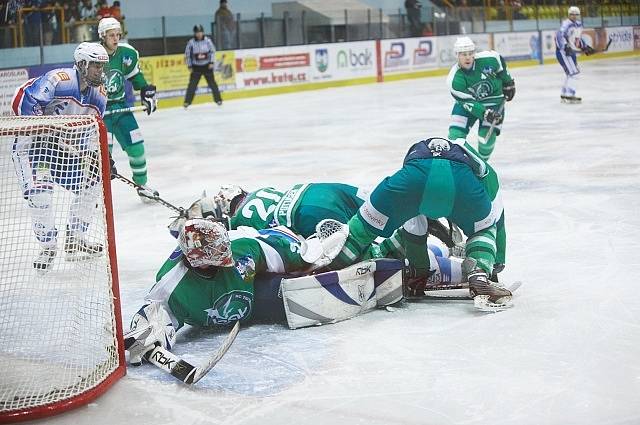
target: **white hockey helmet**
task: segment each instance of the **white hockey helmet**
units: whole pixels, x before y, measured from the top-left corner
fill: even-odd
[[[199,218],[194,218],[186,221],[179,234],[179,245],[182,252],[191,266],[196,267],[216,266],[229,267],[233,266],[234,262],[232,257],[231,244],[228,232],[222,223],[207,219]]]
[[[117,29],[121,30],[120,22],[116,19],[111,17],[105,17],[100,20],[98,26],[98,34],[100,38],[104,38],[108,30]]]
[[[227,216],[232,216],[235,212],[238,206],[248,193],[239,186],[235,185],[221,185],[219,192],[215,195],[214,199],[219,212]]]
[[[467,52],[471,52],[475,51],[476,47],[473,41],[468,37],[458,37],[454,44],[453,50],[456,55],[460,53]]]
[[[103,46],[97,43],[83,42],[77,46],[74,52],[74,61],[76,69],[80,72],[81,77],[91,86],[100,86],[104,80],[104,74],[102,71],[97,76],[89,71],[89,63],[95,63],[104,64],[108,63],[109,59],[107,52]]]
[[[570,6],[568,10],[568,15],[581,15],[580,9],[576,6]]]

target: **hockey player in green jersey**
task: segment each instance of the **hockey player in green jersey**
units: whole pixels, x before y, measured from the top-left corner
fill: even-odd
[[[504,116],[504,102],[512,100],[515,95],[515,83],[508,71],[504,60],[496,51],[475,52],[475,45],[469,37],[459,37],[454,44],[454,52],[457,57],[457,63],[453,65],[448,75],[447,82],[450,92],[456,101],[452,111],[448,136],[452,141],[459,138],[465,139],[475,122],[479,120],[478,139],[478,151],[483,160],[488,160],[494,150],[496,139],[500,132]]]
[[[153,349],[156,343],[169,350],[174,343],[176,331],[186,324],[198,327],[207,327],[232,325],[237,321],[246,321],[252,318],[256,309],[254,298],[256,291],[256,278],[267,273],[303,273],[329,263],[338,252],[332,249],[333,255],[327,254],[326,242],[315,239],[305,240],[281,227],[259,231],[245,227],[241,230],[227,232],[220,222],[207,218],[195,218],[185,221],[179,232],[179,245],[161,267],[157,274],[155,284],[145,298],[146,304],[134,316],[131,323],[131,331],[141,331],[137,336],[141,338],[128,349],[131,363],[139,363],[143,354]],[[142,333],[145,329],[151,332]]]
[[[145,107],[148,115],[156,110],[157,102],[156,97],[156,87],[147,82],[139,67],[139,54],[137,50],[127,43],[119,43],[122,32],[119,21],[114,18],[107,17],[100,20],[98,27],[98,33],[102,43],[109,55],[109,63],[106,72],[106,86],[108,98],[107,111],[104,120],[109,133],[109,148],[112,149],[114,137],[128,156],[133,176],[133,181],[142,187],[138,189],[138,194],[142,199],[158,197],[158,192],[147,186],[147,168],[144,143],[138,124],[132,112],[122,112],[109,114],[108,111],[123,109],[127,107],[125,96],[125,80],[129,80],[135,90],[140,90],[141,101]]]
[[[223,212],[230,215],[230,228],[235,229],[241,226],[247,226],[257,229],[264,229],[280,225],[285,226],[297,234],[308,237],[314,233],[316,225],[323,219],[332,219],[345,223],[369,197],[367,192],[354,186],[338,183],[308,183],[297,184],[287,190],[279,191],[272,187],[262,188],[247,194],[239,200],[232,195],[241,191],[232,186],[223,186],[214,199]]]
[[[468,263],[467,279],[472,295],[486,297],[490,307],[500,308],[509,306],[512,294],[505,289],[492,284],[489,279],[497,263],[504,262],[505,246],[504,216],[497,174],[470,146],[440,138],[432,138],[414,144],[405,157],[403,167],[393,175],[384,179],[373,191],[368,201],[361,206],[357,213],[349,222],[349,236],[342,251],[332,264],[331,268],[340,268],[358,261],[376,237],[390,237],[394,231],[402,226],[408,238],[413,238],[416,246],[424,246],[426,240],[427,218],[435,219],[446,217],[459,226],[468,237],[466,248]],[[428,259],[415,252],[406,254],[413,259],[414,266],[419,270],[428,267]]]

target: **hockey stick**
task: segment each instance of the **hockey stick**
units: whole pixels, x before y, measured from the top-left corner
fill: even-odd
[[[460,289],[469,289],[468,283],[464,282],[464,283],[445,285],[430,285],[425,288],[425,294],[417,296],[407,297],[407,301],[412,302],[418,302],[422,300],[471,300],[472,298],[468,295],[449,295],[445,294],[439,295],[432,295],[427,293],[432,292]],[[522,281],[516,281],[506,287],[512,293],[521,287],[523,283]]]
[[[181,207],[177,207],[161,198],[158,195],[150,197],[151,196],[145,196],[145,198],[150,199],[159,203],[166,207],[175,211],[182,216],[186,215],[185,209]],[[114,177],[135,188],[144,190],[144,187],[132,181],[116,172],[117,173],[111,173]]]
[[[609,48],[612,43],[613,40],[610,36],[606,45],[603,49],[595,51],[593,52],[596,53],[600,53],[608,51]]]
[[[134,106],[130,107],[111,110],[109,110],[105,111],[104,116],[115,114],[128,112],[145,111],[147,110],[147,107],[143,105],[139,105],[141,106]]]
[[[202,379],[221,359],[227,352],[234,341],[239,331],[239,320],[233,327],[215,354],[204,364],[200,366],[195,366],[160,346],[156,347],[145,354],[144,358],[152,364],[186,384],[191,385],[196,383]],[[133,343],[125,341],[125,348]]]

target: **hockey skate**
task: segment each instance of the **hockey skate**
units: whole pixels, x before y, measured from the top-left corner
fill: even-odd
[[[561,95],[561,103],[574,104],[580,104],[582,100],[581,98],[582,97]]]
[[[73,262],[85,260],[101,256],[103,251],[103,245],[98,243],[93,243],[86,240],[68,229],[67,229],[64,246],[65,254],[65,260]]]
[[[474,301],[474,306],[483,311],[496,311],[503,310],[512,306],[512,292],[495,282],[490,281],[487,273],[480,269],[475,269],[469,273],[467,278],[469,285],[469,292]]]
[[[56,256],[56,247],[50,248],[42,248],[39,254],[36,258],[33,263],[33,267],[37,270],[39,274],[43,274],[48,272],[51,268],[54,260]]]
[[[137,192],[141,200],[145,203],[151,203],[159,197],[159,192],[145,185],[140,185],[140,186],[137,190]]]

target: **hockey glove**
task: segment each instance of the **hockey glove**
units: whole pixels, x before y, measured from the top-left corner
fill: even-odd
[[[590,46],[585,44],[583,48],[582,47],[582,51],[585,55],[589,56],[595,53],[595,50]]]
[[[156,85],[148,85],[144,87],[140,90],[141,101],[142,105],[146,107],[146,111],[148,115],[156,111],[157,107],[156,90]]]
[[[574,51],[572,47],[567,43],[564,48],[564,51],[567,56],[572,56],[574,53]]]
[[[502,118],[501,114],[500,113],[496,111],[491,109],[487,109],[484,114],[484,118],[487,122],[495,124],[499,124]]]
[[[515,83],[513,79],[512,81],[508,83],[503,86],[503,93],[507,102],[512,100],[514,98],[516,90]]]

